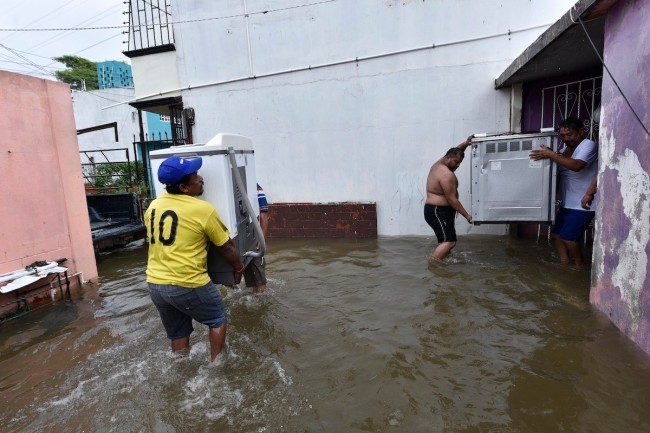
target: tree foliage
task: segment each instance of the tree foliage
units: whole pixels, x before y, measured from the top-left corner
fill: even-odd
[[[63,64],[69,69],[55,72],[56,78],[60,81],[70,84],[72,89],[80,90],[84,88],[84,82],[86,90],[95,90],[99,88],[97,73],[97,63],[84,58],[72,55],[59,56],[52,59]]]

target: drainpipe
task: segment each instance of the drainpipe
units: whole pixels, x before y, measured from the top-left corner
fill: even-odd
[[[252,54],[251,44],[250,31],[249,25],[250,25],[248,12],[247,11],[247,4],[246,0],[243,0],[244,8],[244,12],[246,27],[248,54],[249,61],[250,77],[255,77],[254,72]]]

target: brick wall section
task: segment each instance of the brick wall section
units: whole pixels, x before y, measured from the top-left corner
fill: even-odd
[[[377,238],[377,224],[376,203],[337,203],[321,204],[299,203],[277,203],[269,205],[269,238]]]

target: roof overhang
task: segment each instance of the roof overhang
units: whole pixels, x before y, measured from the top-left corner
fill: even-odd
[[[555,23],[551,26],[516,59],[495,81],[495,88],[501,88],[523,82],[567,74],[592,68],[600,67],[601,63],[598,54],[602,57],[604,42],[604,30],[607,11],[619,0],[580,0]],[[593,42],[599,53],[595,52],[589,39]],[[580,21],[582,22],[590,38],[585,33]]]
[[[137,109],[164,115],[169,115],[169,106],[177,105],[182,103],[182,97],[165,97],[167,98],[162,98],[142,100],[129,102],[129,105]]]
[[[164,44],[146,48],[134,50],[126,51],[122,52],[125,56],[131,58],[138,57],[146,55],[154,54],[171,51],[175,51],[175,46],[172,42],[171,44]]]

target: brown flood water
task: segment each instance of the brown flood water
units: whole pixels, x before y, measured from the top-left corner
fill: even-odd
[[[650,357],[641,352],[588,303],[589,273],[558,269],[548,243],[502,237],[468,236],[461,239],[449,264],[428,264],[427,256],[436,244],[431,238],[417,237],[357,241],[335,240],[269,240],[268,265],[269,291],[257,296],[244,289],[223,291],[230,318],[228,359],[210,365],[205,328],[197,324],[190,357],[172,357],[156,311],[149,299],[144,278],[146,246],[135,246],[100,257],[100,288],[84,288],[71,303],[56,303],[0,327],[0,432],[14,432],[464,432],[524,433],[583,432],[650,432]]]

